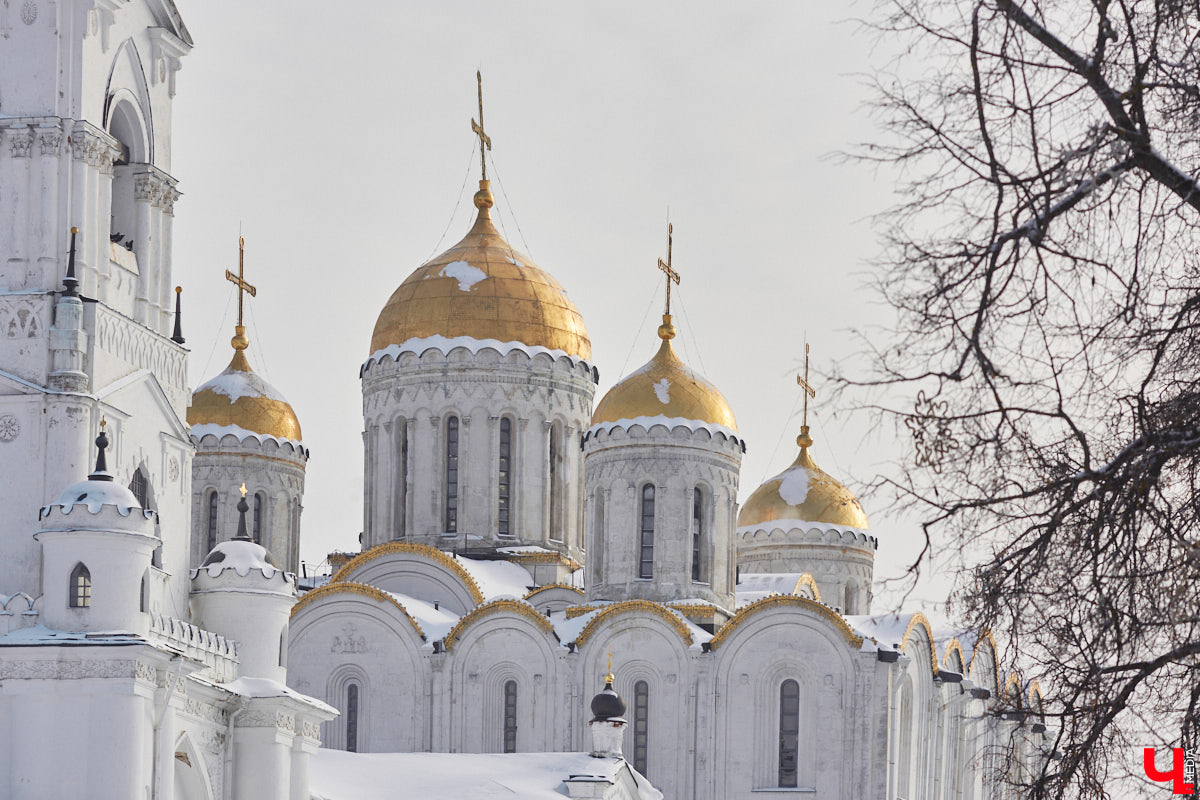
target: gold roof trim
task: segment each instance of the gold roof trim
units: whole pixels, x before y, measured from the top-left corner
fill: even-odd
[[[821,596],[819,588],[816,581],[810,573],[802,573],[798,579],[793,589],[793,595],[803,586],[808,586],[812,591],[816,602],[821,602]]]
[[[399,601],[391,595],[371,585],[344,581],[336,583],[330,583],[306,593],[292,608],[290,614],[293,617],[304,608],[317,600],[331,595],[344,594],[356,594],[395,606],[409,621],[418,635],[424,640],[425,635],[419,624]]]
[[[716,650],[744,622],[757,613],[774,608],[789,606],[809,610],[830,621],[848,644],[856,648],[861,648],[864,639],[855,633],[841,616],[827,606],[807,598],[793,595],[775,595],[763,598],[740,609],[717,633],[709,644],[710,650]]]
[[[569,607],[565,609],[565,614],[567,619],[573,619],[596,610],[602,607],[597,605],[588,605],[584,604]]]
[[[942,663],[945,663],[953,653],[957,652],[959,660],[959,665],[965,674],[967,660],[963,648],[957,638],[952,637],[944,645],[943,650]]]
[[[608,391],[597,405],[592,417],[592,425],[659,416],[692,420],[718,425],[736,433],[737,427],[733,413],[727,401],[716,387],[685,364],[674,351],[670,343],[675,331],[667,316],[660,330],[661,346],[649,363],[624,378]],[[664,395],[668,402],[661,401]]]
[[[1000,673],[998,661],[998,650],[995,639],[990,629],[984,629],[981,634],[977,637],[972,649],[972,653],[970,661],[967,667],[968,676],[973,669],[975,659],[981,645],[986,642],[990,646],[992,655],[995,687],[995,696],[999,697],[1001,693],[1000,678]]]
[[[540,593],[546,591],[553,589],[566,589],[576,593],[581,597],[585,596],[583,590],[571,585],[559,582],[555,582],[534,588],[527,593],[522,599],[529,600]]]
[[[648,601],[636,599],[611,604],[603,607],[596,616],[591,619],[576,638],[576,648],[582,648],[603,621],[612,616],[627,613],[645,612],[663,619],[675,630],[689,647],[695,642],[690,630],[682,620],[666,606]]]
[[[484,603],[484,597],[476,581],[463,566],[440,550],[427,545],[405,542],[385,542],[361,553],[340,567],[331,579],[330,584],[346,581],[354,571],[370,562],[388,555],[399,554],[409,554],[424,557],[446,568],[455,574],[467,589],[476,605]]]
[[[501,612],[512,612],[531,620],[544,632],[553,634],[553,626],[549,620],[526,602],[509,599],[498,599],[476,608],[461,618],[458,622],[443,639],[445,649],[450,650],[467,627],[479,619]]]
[[[698,619],[710,621],[716,618],[718,610],[714,605],[706,603],[671,602],[666,605],[671,608],[681,613],[688,618],[694,620]]]
[[[582,564],[570,557],[558,552],[531,552],[529,553],[504,553],[503,557],[507,560],[513,562],[537,564],[559,564],[571,567],[573,571],[581,568]]]
[[[926,634],[931,661],[932,673],[936,676],[940,671],[937,653],[933,638],[932,627],[927,617],[922,612],[915,612],[907,626],[901,641],[900,651],[905,651],[911,634],[918,626],[923,628]]]
[[[1038,679],[1033,679],[1030,683],[1027,690],[1027,695],[1028,701],[1031,707],[1036,708],[1039,714],[1044,714],[1044,698]]]

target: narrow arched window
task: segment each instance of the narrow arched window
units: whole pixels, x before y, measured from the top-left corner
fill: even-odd
[[[402,540],[406,535],[407,489],[407,477],[409,464],[408,441],[408,428],[406,419],[399,419],[395,427],[395,432],[397,448],[397,469],[395,483],[394,499],[393,538]]]
[[[446,427],[445,501],[444,516],[444,529],[448,534],[457,532],[459,489],[458,464],[459,454],[459,420],[457,416],[451,416],[447,419]]]
[[[504,684],[503,693],[503,753],[515,753],[517,745],[517,684],[515,680],[509,680]]]
[[[265,503],[265,499],[262,493],[256,493],[254,496],[252,523],[253,523],[252,537],[255,543],[262,544],[264,531],[263,527],[264,523]]]
[[[140,507],[144,508],[150,508],[150,488],[148,479],[143,469],[139,467],[135,472],[128,488],[137,499]]]
[[[214,490],[210,490],[208,495],[207,512],[207,551],[211,551],[216,546],[217,540],[218,500],[218,493]]]
[[[648,484],[643,487],[642,492],[640,522],[640,549],[639,578],[653,578],[654,531],[655,513],[655,489],[653,485]]]
[[[605,538],[605,511],[604,492],[603,488],[598,488],[595,493],[593,513],[591,552],[589,562],[594,564],[594,583],[599,584],[604,576]]]
[[[76,608],[83,608],[90,607],[92,586],[89,569],[82,563],[78,563],[73,570],[70,577],[69,592],[69,607]]]
[[[857,613],[856,606],[856,594],[854,585],[848,582],[845,587],[844,613],[848,615]]]
[[[561,482],[560,478],[561,446],[559,424],[555,423],[549,428],[548,443],[549,510],[549,517],[550,539],[560,542],[563,538],[562,521]]]
[[[359,686],[355,683],[350,683],[347,688],[346,717],[346,751],[351,752],[358,752],[359,698]]]
[[[500,418],[497,474],[498,488],[497,531],[500,536],[511,536],[510,520],[511,506],[512,461],[512,422],[508,417]]]
[[[143,574],[141,581],[140,590],[139,610],[146,613],[149,609],[149,568]]]
[[[706,577],[702,567],[703,548],[702,544],[704,535],[703,524],[703,493],[699,486],[694,489],[692,528],[692,563],[691,576],[693,581],[704,581]]]
[[[286,668],[287,664],[287,653],[288,627],[286,624],[281,631],[279,649],[279,666]]]
[[[646,681],[637,681],[634,686],[633,725],[633,760],[634,768],[644,776],[648,776],[648,685]]]
[[[799,695],[799,686],[797,681],[790,679],[783,682],[780,689],[779,720],[779,753],[778,786],[783,787],[798,787]]]

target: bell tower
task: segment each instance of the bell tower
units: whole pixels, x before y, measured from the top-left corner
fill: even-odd
[[[115,480],[133,491],[141,504],[160,513],[153,564],[164,573],[159,584],[178,607],[186,607],[186,582],[165,577],[186,573],[192,447],[183,420],[187,405],[186,354],[181,335],[172,336],[171,242],[174,205],[181,195],[171,171],[171,122],[176,73],[193,42],[172,0],[27,0],[0,4],[0,41],[4,42],[4,68],[0,73],[0,346],[0,504],[36,522],[38,508],[53,499],[54,491],[88,469],[91,438],[102,417],[109,421],[111,471]],[[38,546],[30,537],[0,534],[0,591],[39,593]]]

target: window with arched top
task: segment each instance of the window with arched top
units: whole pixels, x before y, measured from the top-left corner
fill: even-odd
[[[592,519],[591,551],[589,561],[593,566],[593,582],[599,585],[604,574],[605,542],[605,500],[603,488],[597,488],[595,492]]]
[[[640,537],[639,578],[653,578],[653,569],[655,514],[655,487],[651,484],[647,484],[642,488],[640,520]]]
[[[778,786],[786,788],[798,787],[799,730],[799,685],[796,680],[787,679],[780,686],[779,721]]]
[[[844,613],[848,615],[857,613],[857,604],[856,589],[853,583],[848,582],[845,587],[844,608]]]
[[[499,433],[497,474],[498,496],[497,521],[497,531],[500,536],[511,536],[511,503],[513,474],[513,450],[512,419],[503,416],[499,422]]]
[[[206,521],[207,533],[207,551],[211,551],[215,547],[217,543],[218,501],[218,494],[216,490],[210,490],[207,497],[207,517]]]
[[[151,508],[150,485],[148,477],[140,466],[135,472],[128,488],[133,494],[142,508],[145,509]]]
[[[444,532],[449,533],[457,533],[457,528],[459,504],[459,471],[458,467],[459,453],[459,418],[455,416],[449,416],[446,422],[445,496],[444,513]]]
[[[90,572],[81,561],[73,568],[69,582],[69,592],[68,605],[72,608],[83,608],[90,607],[92,586]]]
[[[549,531],[550,539],[560,542],[563,538],[562,485],[561,477],[562,451],[561,424],[556,422],[550,426],[548,437],[549,518]]]
[[[255,543],[262,544],[264,535],[265,505],[266,507],[265,497],[263,493],[259,492],[254,495],[252,515],[252,538]]]
[[[648,682],[641,680],[635,683],[634,687],[633,720],[633,760],[634,768],[644,776],[648,776],[648,723],[649,717],[648,710]]]
[[[357,683],[351,683],[347,686],[346,693],[346,751],[351,752],[358,752],[358,736],[360,691]]]
[[[288,626],[285,624],[281,632],[279,647],[279,666],[286,668],[287,662]]]
[[[503,687],[503,753],[517,753],[517,684],[515,680],[507,680]]]
[[[702,489],[697,485],[693,494],[692,532],[692,560],[691,577],[694,582],[709,582],[704,562],[704,497]]]
[[[407,420],[400,418],[394,426],[395,446],[397,465],[394,483],[393,498],[393,539],[404,539],[406,535],[407,495],[407,480],[409,465],[408,429]]]
[[[144,573],[140,583],[139,606],[139,610],[144,613],[149,611],[149,581],[150,571],[148,568]]]

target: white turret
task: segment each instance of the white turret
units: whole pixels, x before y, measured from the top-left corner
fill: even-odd
[[[286,679],[287,628],[291,609],[296,601],[295,575],[284,571],[268,550],[249,538],[246,525],[246,513],[249,509],[243,484],[241,498],[238,503],[239,525],[236,537],[213,548],[199,569],[193,570],[191,602],[195,624],[238,642],[241,677],[264,678],[283,684]]]
[[[43,556],[44,623],[53,630],[127,632],[147,636],[149,628],[148,600],[151,557],[159,541],[155,535],[156,512],[141,508],[132,491],[116,482],[107,471],[105,452],[109,441],[101,423],[96,468],[85,480],[65,488],[55,502],[39,511],[39,530],[34,538],[41,543]]]

